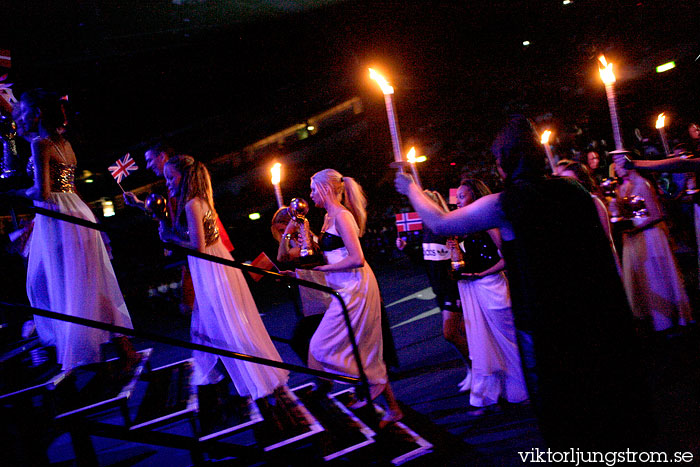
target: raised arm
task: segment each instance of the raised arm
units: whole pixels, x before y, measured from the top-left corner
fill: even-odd
[[[277,260],[281,262],[288,262],[299,257],[300,255],[300,247],[297,240],[299,230],[299,226],[298,222],[291,218],[282,236],[278,247]]]
[[[123,196],[125,204],[130,205],[128,206],[136,207],[144,211],[146,211],[145,202],[141,200],[132,192],[124,192]]]
[[[510,224],[505,218],[501,209],[498,194],[491,194],[483,197],[468,206],[446,213],[442,209],[423,193],[421,189],[414,183],[411,175],[397,173],[395,183],[397,191],[407,196],[412,205],[421,217],[424,223],[430,230],[439,235],[465,235],[495,228],[501,228],[501,234],[508,239],[512,238],[512,230]]]
[[[700,158],[693,158],[687,159],[676,157],[659,160],[632,160],[628,158],[623,154],[615,154],[614,159],[615,165],[622,165],[629,170],[633,169],[655,171],[671,172],[676,173],[700,171]]]

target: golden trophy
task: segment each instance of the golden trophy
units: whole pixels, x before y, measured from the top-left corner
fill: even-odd
[[[290,216],[299,226],[300,257],[298,258],[299,264],[306,268],[310,268],[325,263],[324,258],[317,243],[313,240],[308,221],[305,217],[309,209],[308,203],[303,198],[293,198],[288,209]]]

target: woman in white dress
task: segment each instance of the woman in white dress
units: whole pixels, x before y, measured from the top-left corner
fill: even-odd
[[[668,240],[668,230],[665,223],[661,206],[651,184],[635,170],[629,170],[620,165],[615,170],[623,180],[618,196],[623,198],[635,195],[644,198],[648,216],[633,219],[634,228],[623,232],[623,245],[622,256],[623,282],[633,314],[640,320],[650,320],[653,330],[659,332],[669,330],[675,326],[689,325],[693,320],[689,301]]]
[[[508,284],[504,274],[505,262],[500,256],[501,237],[498,229],[491,229],[484,232],[476,233],[464,238],[465,262],[468,273],[463,273],[458,283],[472,367],[470,406],[484,407],[496,404],[500,397],[514,404],[526,400],[528,396],[520,359],[512,313]],[[457,208],[464,208],[477,199],[490,194],[490,190],[480,180],[464,179],[457,192]]]
[[[362,364],[370,385],[370,395],[372,399],[383,394],[388,406],[383,422],[388,423],[400,420],[403,415],[391,389],[383,356],[381,316],[381,300],[378,285],[372,270],[365,260],[360,241],[366,222],[366,199],[359,184],[352,178],[343,176],[334,169],[326,169],[315,174],[311,179],[311,199],[317,206],[326,210],[326,214],[319,243],[327,263],[314,269],[325,272],[328,286],[338,291],[346,304],[359,350]],[[309,352],[309,367],[357,377],[359,372],[353,353],[340,303],[334,299],[330,304],[317,330],[311,340]]]
[[[241,270],[202,259],[189,256],[188,261],[194,287],[197,306],[192,315],[191,332],[193,342],[219,347],[254,356],[280,361],[280,356],[269,337]],[[216,223],[217,216],[214,206],[210,176],[204,164],[187,155],[179,155],[168,160],[163,171],[170,196],[178,199],[174,227],[160,223],[160,239],[231,261],[232,257],[221,241]],[[239,394],[257,399],[270,394],[277,388],[286,384],[289,372],[277,368],[225,357],[221,361],[229,374]],[[223,381],[223,375],[215,368],[220,356],[195,350],[194,383],[201,387]]]
[[[37,214],[30,240],[27,279],[27,294],[33,307],[131,328],[131,320],[116,278],[100,231]],[[15,117],[19,133],[31,143],[32,155],[30,165],[33,169],[34,183],[32,187],[16,191],[15,194],[31,199],[36,206],[94,222],[97,218],[77,194],[74,180],[77,161],[71,145],[63,136],[65,121],[62,104],[56,95],[42,90],[33,90],[24,94],[15,108]],[[102,361],[100,346],[110,340],[110,332],[57,320],[35,316],[36,330],[43,343],[56,346],[57,362],[66,370],[85,364]],[[114,340],[120,357],[126,358],[127,369],[139,359],[126,336],[116,336]]]

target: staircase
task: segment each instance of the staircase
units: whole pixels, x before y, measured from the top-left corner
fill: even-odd
[[[196,390],[190,383],[193,365],[192,358],[151,369],[152,348],[139,351],[141,359],[138,365],[125,373],[116,359],[47,375],[39,372],[33,376],[44,379],[37,384],[29,384],[22,378],[22,386],[0,396],[0,415],[4,419],[29,416],[40,422],[39,426],[20,422],[8,429],[16,440],[16,460],[25,465],[46,463],[46,449],[54,437],[64,432],[69,433],[78,466],[102,465],[91,438],[95,436],[144,444],[189,450],[193,465],[230,461],[237,465],[308,465],[317,463],[360,462],[372,465],[400,465],[430,452],[434,446],[400,421],[381,430],[377,429],[377,413],[382,414],[382,407],[368,405],[360,409],[350,409],[349,405],[355,400],[352,388],[332,394],[321,393],[312,382],[294,388],[280,387],[268,396],[256,400],[225,394],[214,401],[199,398]],[[19,367],[18,361],[26,363],[27,354],[39,344],[26,344],[12,350],[0,364],[0,377],[8,367],[14,373]],[[36,440],[43,440],[40,446],[36,446]]]

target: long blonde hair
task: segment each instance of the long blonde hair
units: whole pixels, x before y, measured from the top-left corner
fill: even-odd
[[[186,219],[183,224],[183,215],[185,207],[188,201],[197,197],[204,199],[208,204],[214,215],[217,215],[214,207],[213,192],[210,175],[205,165],[188,155],[178,155],[170,158],[164,166],[170,166],[176,170],[181,174],[180,186],[178,187],[177,208],[175,219],[177,227],[182,227],[186,225]]]
[[[437,191],[426,190],[424,192],[432,201],[439,205],[440,208],[445,212],[449,212],[449,208],[445,200],[441,194]]]
[[[311,176],[312,183],[318,183],[325,184],[330,187],[333,193],[340,198],[340,203],[351,212],[360,230],[359,235],[361,238],[365,231],[367,217],[366,210],[367,203],[365,195],[361,186],[352,177],[344,177],[337,171],[333,169],[325,169]]]

